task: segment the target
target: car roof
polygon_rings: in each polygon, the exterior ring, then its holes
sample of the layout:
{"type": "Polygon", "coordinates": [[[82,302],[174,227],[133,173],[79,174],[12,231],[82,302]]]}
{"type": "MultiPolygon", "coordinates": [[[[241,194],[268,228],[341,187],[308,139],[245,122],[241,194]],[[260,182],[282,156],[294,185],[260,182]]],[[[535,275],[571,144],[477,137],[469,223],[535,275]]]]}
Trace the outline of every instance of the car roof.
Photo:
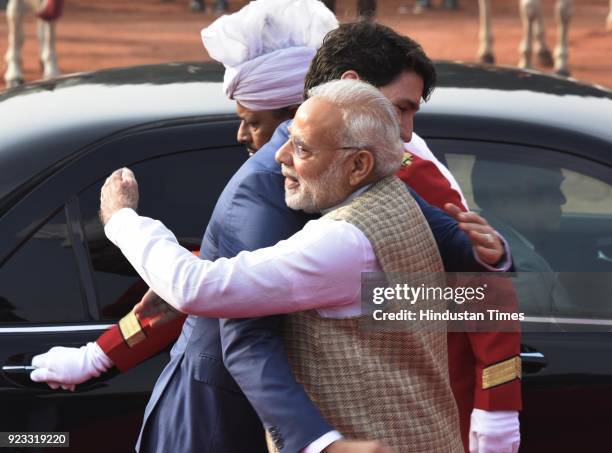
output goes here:
{"type": "MultiPolygon", "coordinates": [[[[113,69],[77,74],[23,86],[0,93],[0,166],[2,173],[0,180],[0,200],[37,174],[57,164],[86,147],[143,125],[184,118],[234,115],[234,103],[228,100],[222,89],[223,67],[217,63],[199,62],[195,63],[173,63],[113,69]]],[[[438,62],[438,84],[430,102],[423,107],[423,114],[419,114],[426,133],[422,133],[418,121],[416,131],[428,137],[460,136],[468,131],[459,121],[454,129],[447,125],[455,120],[476,119],[484,124],[471,129],[483,134],[489,131],[498,138],[504,134],[503,127],[487,128],[486,123],[529,123],[544,130],[571,131],[593,137],[612,144],[612,93],[602,88],[533,72],[514,69],[447,62],[438,62]],[[427,119],[436,116],[445,118],[444,127],[433,121],[427,128],[427,119]]]]}
{"type": "MultiPolygon", "coordinates": [[[[558,76],[514,68],[464,63],[440,62],[437,65],[438,83],[431,99],[422,109],[424,113],[458,117],[479,118],[490,122],[527,123],[548,130],[564,131],[589,136],[612,145],[612,91],[603,87],[584,83],[558,76]]],[[[494,133],[503,133],[503,130],[495,130],[494,133]]]]}
{"type": "Polygon", "coordinates": [[[71,75],[54,80],[30,84],[0,93],[0,165],[3,175],[0,179],[0,199],[33,176],[89,145],[143,125],[182,118],[223,115],[234,115],[234,103],[225,96],[221,87],[223,68],[219,64],[202,63],[153,65],[114,69],[71,75]]]}

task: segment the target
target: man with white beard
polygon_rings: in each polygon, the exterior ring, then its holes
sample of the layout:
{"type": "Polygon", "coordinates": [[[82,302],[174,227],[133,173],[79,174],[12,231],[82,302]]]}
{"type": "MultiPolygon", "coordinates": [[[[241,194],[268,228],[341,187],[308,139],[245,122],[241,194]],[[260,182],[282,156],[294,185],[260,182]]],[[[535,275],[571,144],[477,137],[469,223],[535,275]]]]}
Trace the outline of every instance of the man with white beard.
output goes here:
{"type": "MultiPolygon", "coordinates": [[[[196,316],[246,317],[305,311],[304,315],[288,317],[295,336],[286,339],[294,370],[313,400],[327,402],[319,407],[326,419],[348,437],[378,439],[400,451],[463,451],[456,408],[448,380],[445,332],[407,332],[367,335],[356,324],[361,311],[361,272],[443,272],[441,254],[460,256],[466,269],[478,267],[468,238],[451,219],[433,211],[420,200],[415,201],[403,183],[393,175],[402,163],[403,149],[394,107],[377,89],[360,81],[342,80],[328,83],[312,90],[312,97],[298,109],[289,140],[275,155],[284,170],[286,202],[291,208],[326,214],[321,219],[308,222],[303,230],[273,246],[214,261],[200,260],[178,245],[173,235],[161,223],[135,214],[139,192],[133,174],[125,168],[110,175],[102,190],[100,212],[107,236],[116,244],[155,293],[179,310],[196,316]],[[449,222],[447,240],[438,247],[427,223],[449,222]],[[361,401],[367,401],[370,407],[364,412],[361,401]],[[326,379],[321,386],[315,384],[322,375],[326,379]],[[399,340],[404,348],[392,347],[399,340]],[[352,397],[358,389],[361,398],[352,397]],[[371,353],[375,341],[377,354],[371,353]]],[[[498,263],[505,251],[497,242],[484,259],[490,264],[498,263]]]]}
{"type": "MultiPolygon", "coordinates": [[[[251,5],[251,10],[222,18],[202,33],[210,53],[226,65],[225,89],[228,96],[237,101],[237,113],[243,119],[237,136],[251,152],[257,151],[269,138],[273,130],[269,123],[278,124],[283,118],[275,115],[275,108],[300,103],[307,58],[283,58],[284,54],[300,51],[304,56],[309,49],[276,49],[274,59],[266,53],[258,55],[254,48],[270,49],[274,41],[260,41],[244,19],[244,13],[254,14],[253,25],[260,22],[271,29],[280,25],[276,22],[264,19],[252,8],[263,8],[274,3],[259,1],[251,5]],[[249,44],[244,54],[246,60],[235,58],[235,48],[242,48],[240,42],[249,44]],[[270,71],[283,76],[272,81],[269,76],[270,71]]],[[[332,428],[327,424],[314,422],[317,413],[310,402],[300,398],[294,380],[282,378],[280,361],[275,363],[274,380],[268,381],[264,376],[270,362],[269,350],[285,355],[278,347],[264,346],[274,343],[271,333],[277,330],[278,318],[253,320],[222,320],[221,339],[225,364],[251,402],[272,436],[277,438],[287,451],[296,451],[312,441],[312,451],[319,451],[338,437],[319,436],[332,428]],[[268,358],[256,372],[243,363],[255,363],[259,352],[268,358]],[[247,334],[241,325],[251,329],[247,334]]],[[[282,190],[279,169],[272,168],[272,153],[246,163],[244,168],[228,186],[237,199],[258,202],[257,206],[248,206],[249,212],[242,221],[232,203],[221,204],[218,210],[232,213],[231,217],[214,217],[202,247],[202,253],[210,259],[219,256],[232,256],[240,251],[271,245],[298,229],[305,221],[302,215],[288,210],[272,190],[282,190]],[[247,229],[237,229],[239,224],[247,229]]],[[[396,53],[404,51],[406,37],[395,37],[401,43],[392,42],[380,59],[389,63],[377,65],[378,72],[386,73],[383,82],[376,78],[370,81],[380,88],[392,101],[400,114],[405,141],[413,140],[406,147],[412,152],[408,165],[402,165],[399,175],[428,201],[440,207],[449,201],[461,206],[463,201],[460,190],[450,174],[433,156],[421,138],[412,133],[412,118],[417,110],[421,95],[425,100],[433,87],[431,75],[420,70],[429,61],[416,42],[409,49],[411,62],[395,65],[396,53]],[[416,76],[407,80],[398,76],[407,71],[416,76]],[[395,72],[386,70],[390,64],[395,72]]],[[[36,378],[71,385],[85,380],[111,366],[108,362],[82,360],[82,354],[67,355],[68,348],[55,348],[55,353],[40,359],[36,378]]],[[[368,51],[361,41],[383,36],[386,28],[375,24],[345,24],[329,41],[328,52],[352,35],[365,57],[368,51]]],[[[159,349],[156,335],[150,335],[134,348],[126,348],[117,328],[102,337],[120,337],[114,343],[124,348],[122,356],[108,354],[122,371],[147,357],[140,354],[148,342],[154,342],[159,349]]],[[[220,358],[221,351],[214,352],[210,341],[204,346],[189,345],[187,352],[176,353],[189,358],[189,350],[220,358]]],[[[206,382],[221,382],[229,380],[227,371],[215,365],[208,372],[206,382]]],[[[197,331],[210,338],[215,328],[213,319],[197,319],[197,331]]],[[[338,60],[324,71],[327,77],[340,77],[345,70],[343,61],[338,60]]],[[[262,33],[264,37],[285,36],[281,42],[295,46],[298,42],[286,37],[297,31],[293,24],[290,32],[262,33]]],[[[370,74],[354,61],[348,76],[370,78],[370,74]]],[[[492,424],[481,424],[478,435],[496,433],[492,424]]],[[[200,407],[208,407],[217,399],[207,396],[198,399],[200,407]]],[[[173,398],[178,401],[186,396],[176,390],[173,398]]],[[[227,433],[228,441],[237,441],[241,438],[227,433]]],[[[449,270],[466,271],[471,269],[454,266],[449,270]]],[[[189,321],[183,331],[191,332],[192,327],[189,321]]],[[[241,451],[239,446],[231,444],[233,451],[241,451]]],[[[163,376],[169,376],[173,368],[169,367],[163,376]]],[[[167,390],[176,383],[166,381],[167,390]]],[[[470,216],[478,224],[477,215],[461,214],[470,216]]],[[[323,67],[318,67],[315,76],[321,74],[323,67]]],[[[464,363],[463,354],[455,359],[464,363]]],[[[488,237],[483,234],[477,239],[482,241],[488,237]]],[[[271,17],[280,18],[274,10],[271,17]]],[[[295,1],[303,6],[309,2],[295,1]]],[[[196,334],[184,334],[193,339],[196,334]]],[[[231,389],[238,389],[232,381],[231,389]]],[[[243,425],[243,433],[250,429],[243,425]]],[[[408,51],[399,57],[408,57],[408,51]]]]}

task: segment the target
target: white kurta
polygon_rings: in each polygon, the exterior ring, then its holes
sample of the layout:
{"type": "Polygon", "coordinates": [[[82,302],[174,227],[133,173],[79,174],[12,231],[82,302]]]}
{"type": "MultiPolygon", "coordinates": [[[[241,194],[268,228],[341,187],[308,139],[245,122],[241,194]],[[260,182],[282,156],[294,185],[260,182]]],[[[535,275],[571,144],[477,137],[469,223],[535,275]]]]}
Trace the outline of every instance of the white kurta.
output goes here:
{"type": "Polygon", "coordinates": [[[127,208],[117,212],[105,226],[106,236],[117,246],[148,285],[163,299],[180,311],[200,316],[228,318],[252,317],[317,309],[321,316],[339,318],[360,315],[361,272],[382,272],[370,243],[362,232],[348,222],[325,219],[311,220],[299,232],[273,246],[249,252],[245,250],[232,258],[220,258],[213,262],[200,259],[178,244],[177,237],[160,222],[140,215],[127,208]]]}

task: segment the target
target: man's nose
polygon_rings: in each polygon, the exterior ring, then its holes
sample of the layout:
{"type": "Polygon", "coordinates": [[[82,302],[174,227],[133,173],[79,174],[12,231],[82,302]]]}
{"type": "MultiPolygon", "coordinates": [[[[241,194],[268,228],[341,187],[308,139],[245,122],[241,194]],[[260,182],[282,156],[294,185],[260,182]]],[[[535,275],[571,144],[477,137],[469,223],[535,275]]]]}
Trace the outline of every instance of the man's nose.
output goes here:
{"type": "Polygon", "coordinates": [[[240,124],[239,128],[237,132],[237,141],[240,143],[244,144],[248,144],[252,142],[251,136],[246,125],[245,121],[241,121],[240,124]]]}
{"type": "Polygon", "coordinates": [[[279,163],[289,166],[293,166],[292,157],[293,159],[292,145],[289,140],[279,148],[275,154],[275,160],[279,163]]]}

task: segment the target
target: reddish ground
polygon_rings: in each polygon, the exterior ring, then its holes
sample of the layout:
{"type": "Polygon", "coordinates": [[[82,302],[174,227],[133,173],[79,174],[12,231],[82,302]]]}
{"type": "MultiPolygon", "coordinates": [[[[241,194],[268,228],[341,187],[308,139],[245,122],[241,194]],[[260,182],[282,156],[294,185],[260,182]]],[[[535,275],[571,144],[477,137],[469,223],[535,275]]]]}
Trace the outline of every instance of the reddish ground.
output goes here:
{"type": "MultiPolygon", "coordinates": [[[[199,30],[214,19],[214,15],[188,12],[186,0],[165,1],[161,0],[66,0],[65,13],[58,25],[57,45],[60,67],[64,73],[84,71],[120,66],[170,61],[198,60],[208,58],[200,42],[199,30]]],[[[380,0],[377,20],[417,39],[432,58],[474,61],[478,43],[478,13],[476,0],[460,0],[461,9],[457,11],[433,10],[417,16],[411,13],[415,0],[380,0]]],[[[604,31],[608,0],[576,0],[574,17],[570,32],[570,61],[573,77],[612,88],[612,32],[604,31]]],[[[498,64],[515,65],[518,59],[517,50],[521,34],[521,25],[518,13],[518,0],[492,0],[495,43],[498,64]]],[[[27,81],[40,78],[36,54],[37,50],[34,22],[30,16],[26,25],[27,36],[24,48],[24,63],[27,81]]],[[[556,34],[553,15],[554,0],[542,0],[546,16],[549,43],[553,47],[556,34]]],[[[340,21],[353,20],[356,0],[336,0],[340,21]]],[[[4,13],[0,13],[0,49],[5,49],[7,30],[4,13]]],[[[230,9],[235,11],[245,4],[245,0],[230,0],[230,9]]],[[[432,0],[435,5],[441,4],[443,0],[432,0]]]]}

